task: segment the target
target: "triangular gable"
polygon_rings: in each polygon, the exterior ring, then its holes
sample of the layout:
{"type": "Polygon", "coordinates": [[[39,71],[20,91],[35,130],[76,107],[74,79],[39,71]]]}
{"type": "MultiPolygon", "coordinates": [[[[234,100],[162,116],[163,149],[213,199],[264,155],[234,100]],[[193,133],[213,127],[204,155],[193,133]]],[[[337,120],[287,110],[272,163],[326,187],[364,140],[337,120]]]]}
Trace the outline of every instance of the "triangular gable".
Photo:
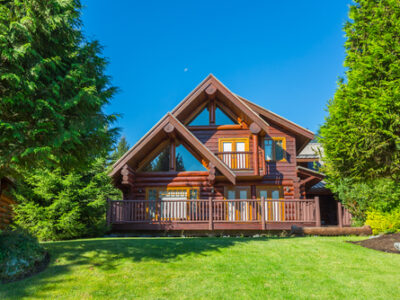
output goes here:
{"type": "Polygon", "coordinates": [[[208,100],[210,96],[216,96],[219,105],[231,110],[243,120],[249,124],[253,123],[266,133],[268,130],[268,123],[264,120],[243,101],[233,93],[216,78],[211,74],[210,74],[184,99],[173,109],[172,114],[184,124],[187,120],[191,120],[204,106],[204,103],[208,100]]]}
{"type": "Polygon", "coordinates": [[[236,175],[216,156],[200,141],[179,121],[172,114],[168,113],[140,140],[122,157],[115,163],[112,170],[109,175],[113,177],[118,175],[124,165],[128,164],[131,168],[135,169],[139,162],[145,158],[149,152],[163,146],[163,141],[168,138],[166,131],[172,131],[181,139],[189,145],[192,149],[197,151],[201,157],[205,159],[209,164],[213,164],[229,181],[235,184],[236,180],[236,175]]]}
{"type": "Polygon", "coordinates": [[[268,122],[277,124],[291,132],[295,135],[298,142],[296,143],[297,153],[300,153],[303,148],[314,138],[314,133],[311,131],[295,123],[284,118],[242,97],[237,95],[240,99],[244,102],[254,111],[268,120],[268,122]]]}

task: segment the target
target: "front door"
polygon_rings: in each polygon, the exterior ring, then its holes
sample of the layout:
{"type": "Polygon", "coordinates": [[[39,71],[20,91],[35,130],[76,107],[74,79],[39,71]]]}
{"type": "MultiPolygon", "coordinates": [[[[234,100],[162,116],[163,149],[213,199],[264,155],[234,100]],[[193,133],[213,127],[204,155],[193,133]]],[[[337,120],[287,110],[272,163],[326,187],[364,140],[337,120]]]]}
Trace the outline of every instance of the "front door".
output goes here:
{"type": "Polygon", "coordinates": [[[283,221],[285,214],[285,206],[284,202],[279,201],[279,199],[283,199],[283,188],[280,186],[257,186],[256,191],[257,189],[257,196],[259,199],[264,196],[265,202],[265,215],[266,221],[283,221]]]}

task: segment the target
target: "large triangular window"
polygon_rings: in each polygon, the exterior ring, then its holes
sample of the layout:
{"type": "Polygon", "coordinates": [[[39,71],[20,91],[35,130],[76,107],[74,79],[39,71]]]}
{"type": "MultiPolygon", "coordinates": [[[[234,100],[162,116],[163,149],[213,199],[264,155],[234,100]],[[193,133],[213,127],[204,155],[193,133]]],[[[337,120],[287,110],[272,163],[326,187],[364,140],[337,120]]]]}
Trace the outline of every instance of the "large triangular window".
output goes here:
{"type": "Polygon", "coordinates": [[[207,170],[198,159],[197,159],[182,145],[180,145],[176,147],[176,171],[207,171],[207,170]]]}
{"type": "Polygon", "coordinates": [[[221,109],[217,106],[216,108],[215,115],[215,124],[218,125],[234,125],[239,124],[230,117],[221,109]]]}
{"type": "MultiPolygon", "coordinates": [[[[176,146],[175,153],[175,170],[179,172],[180,171],[207,171],[207,170],[198,159],[193,156],[183,145],[178,145],[180,146],[176,146]]],[[[170,171],[170,149],[171,145],[169,143],[157,156],[142,168],[142,172],[166,172],[170,171]]]]}
{"type": "Polygon", "coordinates": [[[156,172],[169,171],[170,151],[170,145],[167,145],[155,158],[143,167],[142,171],[147,172],[156,172]]]}
{"type": "Polygon", "coordinates": [[[209,124],[209,110],[207,105],[188,125],[191,126],[208,126],[209,124]]]}

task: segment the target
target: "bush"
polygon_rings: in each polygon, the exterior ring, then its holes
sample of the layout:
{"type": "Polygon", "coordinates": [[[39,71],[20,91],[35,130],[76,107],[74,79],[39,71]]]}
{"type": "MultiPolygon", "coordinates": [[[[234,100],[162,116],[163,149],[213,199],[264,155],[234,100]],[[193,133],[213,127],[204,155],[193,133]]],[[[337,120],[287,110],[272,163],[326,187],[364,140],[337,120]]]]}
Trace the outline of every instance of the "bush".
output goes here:
{"type": "Polygon", "coordinates": [[[97,161],[87,171],[64,174],[59,169],[53,170],[41,170],[25,176],[25,182],[19,185],[15,193],[18,204],[15,208],[14,222],[19,226],[27,230],[41,240],[58,240],[85,237],[92,237],[102,235],[107,230],[105,217],[106,209],[106,198],[120,198],[120,192],[113,186],[110,178],[107,174],[106,161],[102,159],[97,161]]]}
{"type": "Polygon", "coordinates": [[[46,256],[46,252],[42,246],[38,243],[37,239],[25,232],[19,231],[4,231],[0,233],[0,281],[5,282],[12,281],[29,275],[36,272],[45,262],[46,256]]]}
{"type": "Polygon", "coordinates": [[[373,234],[387,233],[391,233],[400,232],[400,207],[389,212],[384,212],[373,210],[367,212],[367,218],[365,224],[370,226],[372,230],[373,234]]]}
{"type": "Polygon", "coordinates": [[[340,181],[333,189],[333,190],[346,208],[348,208],[356,222],[364,223],[367,217],[367,211],[378,211],[384,213],[388,213],[397,208],[400,207],[400,184],[396,181],[390,178],[382,178],[363,182],[356,182],[346,179],[340,181]]]}

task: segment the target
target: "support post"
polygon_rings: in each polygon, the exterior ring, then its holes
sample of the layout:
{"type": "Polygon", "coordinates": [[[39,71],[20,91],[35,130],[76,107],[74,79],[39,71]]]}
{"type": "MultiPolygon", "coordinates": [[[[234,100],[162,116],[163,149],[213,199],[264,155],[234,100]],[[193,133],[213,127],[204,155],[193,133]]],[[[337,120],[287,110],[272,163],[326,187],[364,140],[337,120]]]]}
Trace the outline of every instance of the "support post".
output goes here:
{"type": "Polygon", "coordinates": [[[106,218],[107,226],[110,226],[111,224],[111,208],[112,210],[111,205],[112,205],[111,201],[107,196],[107,205],[106,218]]]}
{"type": "Polygon", "coordinates": [[[315,213],[316,223],[316,227],[321,227],[321,219],[320,208],[320,204],[319,197],[317,196],[313,199],[315,199],[315,213]]]}
{"type": "Polygon", "coordinates": [[[257,134],[253,134],[253,161],[254,175],[259,175],[259,163],[258,146],[258,136],[257,134]]]}
{"type": "Polygon", "coordinates": [[[337,206],[337,211],[338,225],[340,228],[343,227],[343,216],[342,211],[343,213],[342,205],[340,201],[338,201],[337,206]]]}
{"type": "Polygon", "coordinates": [[[209,197],[209,230],[213,230],[213,204],[212,197],[209,197]]]}
{"type": "Polygon", "coordinates": [[[265,230],[266,229],[265,216],[265,198],[263,197],[261,197],[261,220],[262,230],[265,230]]]}
{"type": "Polygon", "coordinates": [[[175,171],[176,169],[175,154],[176,148],[176,144],[174,139],[171,139],[170,144],[170,159],[169,157],[170,164],[170,168],[169,166],[170,171],[175,171]]]}

